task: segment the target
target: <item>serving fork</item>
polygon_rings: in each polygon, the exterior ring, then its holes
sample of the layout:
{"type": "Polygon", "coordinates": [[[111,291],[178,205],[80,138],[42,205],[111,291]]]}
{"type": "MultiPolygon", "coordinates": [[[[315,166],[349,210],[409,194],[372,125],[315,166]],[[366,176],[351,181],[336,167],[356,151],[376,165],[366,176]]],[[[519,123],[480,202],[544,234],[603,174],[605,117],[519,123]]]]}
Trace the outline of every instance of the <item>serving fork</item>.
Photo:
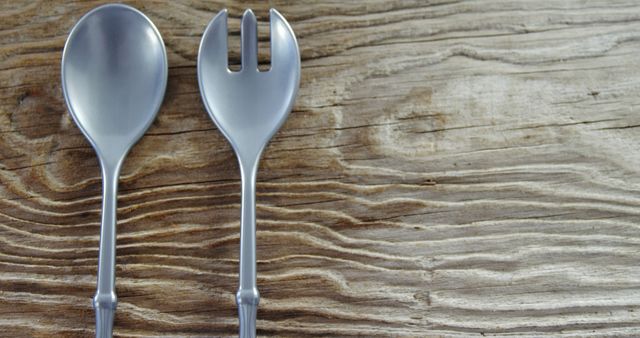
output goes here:
{"type": "Polygon", "coordinates": [[[236,295],[239,313],[240,337],[255,337],[257,308],[260,298],[256,283],[256,236],[255,191],[257,169],[261,154],[269,141],[285,121],[292,108],[299,85],[301,68],[299,50],[295,36],[290,26],[281,14],[274,9],[270,9],[271,68],[267,71],[258,71],[257,40],[257,24],[255,14],[249,9],[243,13],[241,25],[241,71],[231,72],[228,67],[227,42],[227,11],[223,10],[214,17],[207,27],[202,38],[198,55],[197,70],[201,95],[206,109],[211,118],[230,143],[238,159],[242,184],[239,288],[236,295]]]}

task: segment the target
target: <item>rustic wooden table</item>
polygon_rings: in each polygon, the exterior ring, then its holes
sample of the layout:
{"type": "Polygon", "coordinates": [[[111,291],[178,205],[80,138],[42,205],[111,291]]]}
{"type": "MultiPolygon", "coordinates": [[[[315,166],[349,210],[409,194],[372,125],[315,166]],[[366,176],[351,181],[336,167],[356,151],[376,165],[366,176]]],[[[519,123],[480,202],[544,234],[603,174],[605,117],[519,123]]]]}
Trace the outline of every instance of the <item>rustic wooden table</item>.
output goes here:
{"type": "MultiPolygon", "coordinates": [[[[117,289],[119,300],[115,336],[234,336],[237,330],[236,303],[239,215],[239,175],[234,155],[203,109],[196,79],[197,48],[205,25],[224,6],[230,10],[231,60],[237,63],[239,50],[239,18],[244,8],[252,7],[260,19],[261,61],[268,61],[268,7],[277,7],[297,32],[303,60],[301,89],[293,113],[265,152],[258,178],[258,264],[261,301],[258,324],[260,336],[590,336],[639,336],[640,330],[640,5],[635,1],[325,1],[126,1],[147,14],[160,30],[167,47],[171,72],[165,101],[156,122],[128,157],[122,173],[118,215],[117,289]]],[[[7,337],[92,337],[94,321],[91,299],[95,287],[101,194],[100,174],[95,154],[70,118],[63,100],[59,77],[61,52],[69,30],[84,13],[103,2],[21,1],[0,2],[0,335],[7,337]]]]}

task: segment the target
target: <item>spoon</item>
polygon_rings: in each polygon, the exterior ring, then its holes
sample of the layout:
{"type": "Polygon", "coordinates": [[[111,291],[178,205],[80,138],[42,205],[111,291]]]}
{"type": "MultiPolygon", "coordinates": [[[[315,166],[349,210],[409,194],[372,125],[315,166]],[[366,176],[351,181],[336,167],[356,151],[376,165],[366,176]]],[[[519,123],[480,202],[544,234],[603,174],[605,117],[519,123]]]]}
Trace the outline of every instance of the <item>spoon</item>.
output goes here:
{"type": "Polygon", "coordinates": [[[152,123],[161,105],[167,84],[168,68],[166,52],[162,38],[154,25],[143,13],[129,6],[118,4],[108,4],[96,8],[84,15],[71,30],[63,52],[61,70],[62,86],[67,106],[73,119],[93,147],[99,159],[103,182],[103,196],[97,286],[93,304],[96,314],[96,337],[103,338],[112,337],[113,320],[117,302],[115,291],[116,216],[118,180],[120,169],[126,155],[134,144],[138,141],[152,123]]]}

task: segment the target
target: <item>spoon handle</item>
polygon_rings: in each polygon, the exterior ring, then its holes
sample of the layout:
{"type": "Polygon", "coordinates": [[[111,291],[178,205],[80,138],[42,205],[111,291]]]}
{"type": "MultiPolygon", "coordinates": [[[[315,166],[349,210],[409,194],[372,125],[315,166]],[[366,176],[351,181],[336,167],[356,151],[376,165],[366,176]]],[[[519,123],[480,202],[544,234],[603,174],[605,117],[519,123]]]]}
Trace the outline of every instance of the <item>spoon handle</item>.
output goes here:
{"type": "Polygon", "coordinates": [[[242,184],[240,254],[239,288],[236,297],[239,313],[239,319],[240,329],[239,336],[242,338],[256,338],[256,323],[257,309],[260,297],[256,284],[256,227],[255,204],[255,194],[256,176],[258,160],[251,161],[240,161],[240,165],[242,180],[242,184]]]}
{"type": "Polygon", "coordinates": [[[115,261],[116,239],[116,221],[118,178],[120,165],[109,165],[106,161],[101,161],[103,188],[102,220],[101,225],[98,269],[97,290],[93,302],[96,315],[96,338],[111,338],[112,334],[114,315],[117,303],[117,297],[115,291],[115,261]]]}

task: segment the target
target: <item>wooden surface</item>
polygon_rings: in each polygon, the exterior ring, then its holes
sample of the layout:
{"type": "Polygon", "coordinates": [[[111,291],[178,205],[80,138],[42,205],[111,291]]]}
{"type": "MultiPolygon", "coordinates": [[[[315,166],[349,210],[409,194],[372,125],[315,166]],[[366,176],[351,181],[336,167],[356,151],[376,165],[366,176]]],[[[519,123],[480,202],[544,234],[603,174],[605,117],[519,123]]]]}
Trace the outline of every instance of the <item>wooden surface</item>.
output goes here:
{"type": "MultiPolygon", "coordinates": [[[[261,300],[258,325],[260,336],[537,336],[640,336],[640,4],[635,1],[332,1],[297,1],[244,2],[188,1],[131,1],[154,21],[166,42],[170,66],[168,91],[157,121],[130,154],[122,171],[118,212],[117,287],[119,302],[115,332],[118,337],[179,336],[235,336],[237,328],[236,303],[239,215],[239,175],[234,155],[203,109],[196,80],[197,48],[206,23],[224,6],[231,10],[231,60],[237,63],[239,15],[252,6],[261,20],[262,60],[267,60],[268,6],[278,7],[298,35],[303,60],[301,88],[293,113],[264,154],[258,177],[258,265],[261,300]]],[[[94,318],[90,300],[95,288],[101,193],[99,166],[94,153],[66,112],[59,79],[61,51],[69,30],[81,16],[100,2],[2,1],[0,7],[0,335],[7,337],[92,337],[94,318]]]]}

